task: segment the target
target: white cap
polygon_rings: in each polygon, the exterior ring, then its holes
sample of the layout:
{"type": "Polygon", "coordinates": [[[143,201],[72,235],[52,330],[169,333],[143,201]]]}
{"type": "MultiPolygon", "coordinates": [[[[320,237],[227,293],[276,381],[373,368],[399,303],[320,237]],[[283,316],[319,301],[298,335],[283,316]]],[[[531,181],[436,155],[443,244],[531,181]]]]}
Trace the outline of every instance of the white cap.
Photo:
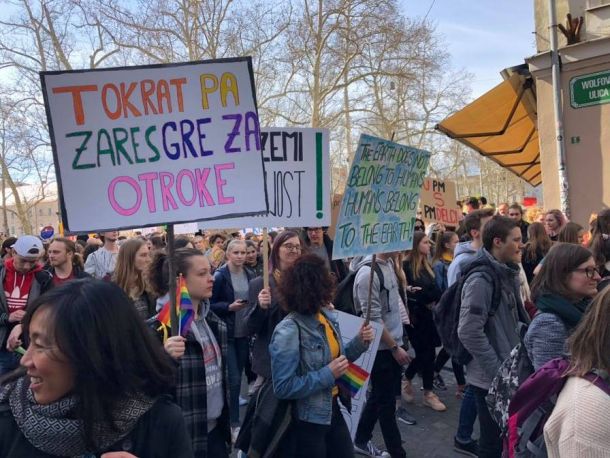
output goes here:
{"type": "Polygon", "coordinates": [[[31,235],[26,235],[18,238],[14,245],[11,248],[20,256],[27,259],[36,260],[41,257],[44,252],[43,244],[39,238],[31,235]]]}

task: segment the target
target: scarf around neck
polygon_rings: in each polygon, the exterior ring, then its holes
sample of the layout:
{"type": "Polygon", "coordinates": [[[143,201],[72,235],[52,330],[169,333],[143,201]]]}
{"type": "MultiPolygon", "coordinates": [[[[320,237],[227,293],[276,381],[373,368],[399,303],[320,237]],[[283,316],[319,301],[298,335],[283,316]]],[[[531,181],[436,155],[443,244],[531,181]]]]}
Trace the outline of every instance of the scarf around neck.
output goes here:
{"type": "MultiPolygon", "coordinates": [[[[15,381],[4,386],[0,392],[0,403],[8,403],[16,423],[26,439],[37,449],[48,454],[62,456],[79,456],[89,452],[84,441],[83,422],[73,416],[78,401],[75,396],[67,396],[50,404],[44,405],[37,404],[29,387],[30,383],[27,376],[23,376],[15,381]]],[[[142,395],[123,399],[116,404],[113,414],[115,429],[105,423],[96,423],[94,428],[95,441],[99,451],[106,449],[128,435],[135,426],[137,422],[153,405],[155,400],[142,395]]]]}
{"type": "Polygon", "coordinates": [[[536,307],[542,312],[556,314],[570,329],[575,327],[580,322],[589,303],[589,299],[584,299],[575,303],[571,302],[560,296],[555,294],[545,294],[536,299],[536,307]]]}

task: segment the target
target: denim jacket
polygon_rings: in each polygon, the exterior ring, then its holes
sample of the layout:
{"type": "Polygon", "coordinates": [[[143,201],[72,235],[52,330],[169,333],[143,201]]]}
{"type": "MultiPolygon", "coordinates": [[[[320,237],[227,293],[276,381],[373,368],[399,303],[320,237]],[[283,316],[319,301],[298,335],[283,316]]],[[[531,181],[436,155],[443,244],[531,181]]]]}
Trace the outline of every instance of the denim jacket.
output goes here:
{"type": "MultiPolygon", "coordinates": [[[[313,315],[291,313],[276,326],[269,346],[274,393],[278,398],[296,400],[297,412],[300,420],[329,426],[332,416],[332,389],[335,384],[335,379],[331,371],[327,366],[331,361],[330,349],[327,340],[324,327],[313,315]]],[[[367,348],[357,335],[344,347],[341,337],[336,312],[323,309],[321,311],[330,323],[340,347],[340,354],[345,355],[349,361],[355,361],[367,348]]]]}

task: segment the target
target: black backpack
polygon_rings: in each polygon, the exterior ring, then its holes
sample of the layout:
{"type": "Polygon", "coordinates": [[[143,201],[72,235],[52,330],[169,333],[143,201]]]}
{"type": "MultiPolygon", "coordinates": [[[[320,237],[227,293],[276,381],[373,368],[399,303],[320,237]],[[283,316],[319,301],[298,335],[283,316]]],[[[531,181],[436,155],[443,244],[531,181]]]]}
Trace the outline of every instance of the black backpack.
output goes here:
{"type": "MultiPolygon", "coordinates": [[[[333,303],[335,309],[347,313],[358,316],[362,314],[362,310],[358,313],[355,307],[353,293],[353,289],[356,276],[361,267],[366,266],[371,266],[371,262],[368,262],[359,267],[358,270],[350,272],[338,285],[333,303]]],[[[378,264],[375,264],[374,272],[378,276],[380,283],[380,289],[386,291],[389,295],[389,293],[385,287],[383,274],[378,264]]]]}
{"type": "Polygon", "coordinates": [[[446,289],[439,301],[434,307],[433,312],[434,321],[444,348],[458,364],[464,365],[469,363],[472,359],[471,355],[464,347],[458,337],[458,327],[460,314],[462,290],[467,279],[472,273],[483,273],[491,277],[493,286],[492,303],[489,312],[489,316],[493,316],[497,309],[501,300],[501,284],[497,274],[491,265],[487,262],[473,261],[461,275],[459,279],[446,289]]]}

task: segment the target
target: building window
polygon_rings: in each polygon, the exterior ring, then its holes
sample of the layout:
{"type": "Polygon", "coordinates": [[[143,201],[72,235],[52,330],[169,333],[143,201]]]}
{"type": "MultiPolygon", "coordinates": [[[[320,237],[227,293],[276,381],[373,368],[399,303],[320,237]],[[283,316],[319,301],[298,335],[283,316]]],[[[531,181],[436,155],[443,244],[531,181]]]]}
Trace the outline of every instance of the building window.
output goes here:
{"type": "Polygon", "coordinates": [[[39,216],[42,216],[43,214],[43,210],[41,207],[39,210],[39,216]]]}
{"type": "Polygon", "coordinates": [[[14,235],[15,233],[15,227],[13,226],[11,226],[11,231],[10,235],[14,235]]]}
{"type": "Polygon", "coordinates": [[[49,206],[48,211],[48,216],[52,216],[52,210],[49,206]]]}

